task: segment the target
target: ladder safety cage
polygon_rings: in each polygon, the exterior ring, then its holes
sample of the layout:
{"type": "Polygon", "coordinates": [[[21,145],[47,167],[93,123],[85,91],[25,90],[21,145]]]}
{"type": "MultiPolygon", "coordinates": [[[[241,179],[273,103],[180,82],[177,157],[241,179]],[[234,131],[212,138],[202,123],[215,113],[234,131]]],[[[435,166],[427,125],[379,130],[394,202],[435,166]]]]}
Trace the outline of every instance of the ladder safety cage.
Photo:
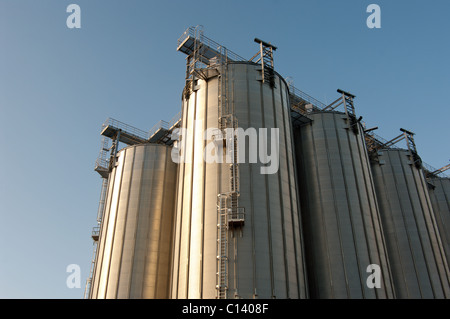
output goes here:
{"type": "Polygon", "coordinates": [[[260,45],[260,50],[249,60],[256,63],[260,62],[262,68],[261,72],[262,76],[262,82],[267,83],[273,88],[275,87],[275,83],[274,66],[273,52],[278,48],[271,44],[257,38],[253,40],[260,45]],[[259,56],[257,60],[256,58],[259,56]]]}
{"type": "Polygon", "coordinates": [[[362,120],[362,116],[358,119],[356,118],[356,114],[354,105],[354,101],[353,101],[356,96],[348,92],[339,89],[336,91],[342,95],[337,99],[321,110],[324,111],[332,111],[339,107],[339,106],[343,105],[347,120],[348,128],[352,130],[355,134],[359,134],[358,123],[362,120]]]}

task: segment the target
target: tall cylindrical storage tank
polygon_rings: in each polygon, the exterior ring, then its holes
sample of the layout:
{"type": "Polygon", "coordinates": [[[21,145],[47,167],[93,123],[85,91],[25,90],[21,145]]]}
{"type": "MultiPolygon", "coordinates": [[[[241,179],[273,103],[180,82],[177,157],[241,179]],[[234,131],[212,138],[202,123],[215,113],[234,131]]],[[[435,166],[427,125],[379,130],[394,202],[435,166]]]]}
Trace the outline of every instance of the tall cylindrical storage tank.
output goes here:
{"type": "Polygon", "coordinates": [[[177,166],[171,159],[171,148],[165,145],[149,144],[142,144],[125,148],[118,152],[116,164],[110,174],[106,202],[97,253],[96,267],[94,272],[90,298],[149,299],[164,299],[169,298],[170,286],[170,269],[173,228],[174,203],[175,199],[177,166]]]}
{"type": "Polygon", "coordinates": [[[429,190],[431,202],[440,234],[440,237],[443,244],[447,259],[447,262],[450,266],[450,178],[432,178],[427,181],[435,188],[429,190]]]}
{"type": "Polygon", "coordinates": [[[450,281],[449,270],[430,200],[426,182],[421,168],[415,165],[415,160],[409,150],[397,149],[381,149],[375,156],[372,164],[372,168],[388,250],[397,298],[406,298],[410,299],[423,298],[450,298],[450,281]]]}
{"type": "Polygon", "coordinates": [[[184,97],[182,127],[191,130],[192,134],[182,137],[181,141],[187,161],[180,163],[177,199],[172,298],[199,298],[208,299],[217,297],[217,272],[226,273],[227,298],[306,298],[307,294],[300,224],[300,214],[295,173],[287,83],[275,72],[275,87],[261,81],[261,65],[247,62],[229,62],[220,75],[196,80],[188,98],[184,97]],[[210,140],[203,140],[203,134],[207,128],[218,128],[219,110],[219,96],[226,99],[238,122],[238,127],[244,130],[254,128],[258,135],[258,152],[249,154],[256,141],[239,141],[241,148],[245,142],[246,162],[239,164],[239,207],[245,210],[245,221],[243,226],[228,229],[226,233],[227,252],[225,268],[218,267],[218,226],[221,222],[218,217],[218,195],[230,189],[230,163],[209,163],[204,161],[205,152],[209,151],[210,140]],[[269,166],[266,156],[260,156],[256,164],[249,158],[262,152],[267,142],[269,146],[268,154],[279,151],[279,165],[273,174],[262,174],[260,168],[269,166]],[[270,144],[271,128],[279,128],[279,142],[270,144]],[[267,138],[261,129],[268,128],[267,138]]]}
{"type": "Polygon", "coordinates": [[[390,270],[383,233],[368,156],[364,142],[363,132],[360,124],[355,122],[356,129],[350,129],[346,114],[334,111],[307,113],[311,121],[294,129],[298,179],[300,194],[310,295],[314,298],[333,298],[337,299],[358,298],[393,298],[394,295],[390,270]],[[374,272],[367,268],[373,264],[379,265],[381,272],[381,288],[368,287],[367,278],[374,272]]]}

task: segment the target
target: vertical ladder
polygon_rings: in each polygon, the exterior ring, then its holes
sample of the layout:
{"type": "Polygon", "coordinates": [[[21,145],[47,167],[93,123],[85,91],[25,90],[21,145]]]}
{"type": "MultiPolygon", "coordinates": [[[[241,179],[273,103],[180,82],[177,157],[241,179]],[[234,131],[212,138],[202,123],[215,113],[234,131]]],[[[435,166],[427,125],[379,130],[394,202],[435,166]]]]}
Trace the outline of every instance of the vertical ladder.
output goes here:
{"type": "MultiPolygon", "coordinates": [[[[221,185],[219,185],[219,190],[217,208],[217,249],[216,282],[216,299],[227,299],[228,281],[228,223],[227,219],[228,209],[228,198],[227,194],[221,191],[221,185]]],[[[227,128],[229,128],[229,115],[227,93],[228,89],[227,78],[227,57],[225,48],[220,48],[218,59],[218,64],[220,73],[218,79],[218,125],[224,139],[225,143],[221,144],[225,147],[227,140],[227,128]]]]}
{"type": "Polygon", "coordinates": [[[108,182],[109,178],[102,177],[102,186],[97,215],[97,220],[98,226],[93,228],[92,235],[93,243],[94,245],[93,254],[91,262],[91,266],[89,276],[86,281],[85,291],[84,294],[84,298],[86,299],[90,298],[91,292],[90,294],[92,280],[94,273],[95,266],[96,262],[97,248],[99,239],[99,235],[104,211],[107,193],[108,186],[108,182]]]}
{"type": "Polygon", "coordinates": [[[355,134],[359,134],[358,125],[358,121],[356,117],[355,109],[353,100],[355,97],[353,94],[346,92],[342,90],[338,89],[337,92],[342,94],[342,102],[344,105],[345,112],[349,129],[352,129],[355,134]]]}
{"type": "Polygon", "coordinates": [[[227,299],[228,279],[228,235],[227,216],[228,204],[227,206],[228,198],[226,195],[220,194],[218,196],[218,218],[219,218],[217,226],[218,228],[217,251],[217,257],[216,290],[216,299],[227,299]]]}
{"type": "Polygon", "coordinates": [[[275,87],[274,65],[273,52],[278,48],[273,45],[257,38],[255,38],[254,41],[260,44],[260,48],[259,52],[254,55],[249,61],[252,61],[259,56],[259,59],[255,63],[261,62],[262,72],[262,83],[268,83],[272,88],[275,87]]]}
{"type": "Polygon", "coordinates": [[[95,263],[97,252],[97,241],[94,241],[94,246],[91,264],[89,277],[88,278],[86,281],[85,289],[84,294],[84,299],[89,299],[91,296],[91,287],[93,275],[95,267],[95,263]]]}
{"type": "Polygon", "coordinates": [[[343,104],[347,120],[348,129],[352,129],[355,134],[359,134],[358,123],[362,118],[356,119],[356,115],[355,111],[354,102],[355,95],[344,91],[340,89],[336,91],[342,95],[336,100],[321,110],[324,111],[332,111],[343,104]]]}
{"type": "Polygon", "coordinates": [[[102,220],[105,203],[106,199],[108,184],[108,178],[102,178],[102,185],[99,203],[97,215],[97,221],[99,225],[101,224],[102,220]]]}
{"type": "Polygon", "coordinates": [[[102,137],[100,153],[96,161],[96,165],[95,169],[100,175],[102,179],[102,184],[97,214],[97,227],[93,227],[92,236],[94,246],[89,276],[86,281],[84,296],[85,299],[90,298],[91,294],[91,286],[95,268],[100,229],[102,224],[102,220],[105,207],[108,185],[110,171],[114,164],[118,148],[118,140],[120,136],[120,130],[114,139],[111,147],[109,147],[109,142],[110,138],[105,136],[102,137]]]}
{"type": "Polygon", "coordinates": [[[220,70],[219,74],[218,93],[218,126],[222,133],[223,142],[222,144],[226,149],[226,158],[231,161],[229,168],[229,184],[227,190],[222,190],[220,185],[219,190],[217,208],[217,217],[218,221],[217,228],[217,260],[216,299],[227,299],[228,283],[228,229],[243,226],[243,208],[239,208],[238,200],[239,194],[239,180],[238,151],[238,143],[235,131],[238,126],[237,120],[228,100],[228,95],[229,87],[227,73],[228,64],[226,48],[221,47],[219,50],[218,62],[220,70]]]}
{"type": "Polygon", "coordinates": [[[403,132],[405,140],[406,140],[407,146],[409,152],[413,163],[416,167],[420,169],[422,166],[422,162],[418,154],[414,139],[413,137],[415,133],[411,132],[402,128],[400,130],[403,132]]]}

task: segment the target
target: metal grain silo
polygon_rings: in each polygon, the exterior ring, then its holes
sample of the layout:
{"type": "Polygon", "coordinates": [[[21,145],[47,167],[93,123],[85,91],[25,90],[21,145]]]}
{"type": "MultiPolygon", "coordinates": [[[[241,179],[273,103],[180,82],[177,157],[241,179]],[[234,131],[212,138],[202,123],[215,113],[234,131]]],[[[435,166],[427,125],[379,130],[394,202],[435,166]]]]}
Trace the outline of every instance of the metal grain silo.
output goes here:
{"type": "Polygon", "coordinates": [[[185,161],[180,163],[176,213],[172,298],[306,298],[307,294],[300,224],[300,215],[293,153],[292,130],[290,121],[288,89],[284,80],[272,70],[266,74],[261,65],[249,62],[227,62],[196,71],[198,75],[188,82],[183,96],[183,109],[182,128],[188,129],[188,134],[181,137],[180,145],[183,149],[185,161]],[[264,148],[269,143],[268,154],[279,152],[279,165],[273,174],[263,174],[264,167],[268,166],[264,148]],[[210,152],[213,140],[219,147],[215,150],[223,149],[223,154],[218,157],[224,159],[223,163],[204,161],[205,153],[210,152]],[[238,141],[235,136],[227,134],[225,127],[243,129],[249,136],[238,141]],[[227,148],[232,145],[234,152],[233,159],[240,157],[239,164],[226,162],[227,148]],[[217,127],[216,136],[204,139],[204,131],[217,127]],[[272,128],[279,128],[279,139],[273,140],[272,128]],[[258,143],[258,153],[248,153],[258,143]]]}
{"type": "MultiPolygon", "coordinates": [[[[360,124],[352,114],[333,111],[310,110],[306,115],[309,121],[294,128],[294,135],[298,176],[305,243],[306,259],[310,292],[311,298],[332,298],[336,299],[359,298],[394,298],[392,280],[383,233],[368,156],[364,142],[364,134],[360,124]],[[381,288],[369,288],[366,281],[371,273],[367,268],[373,264],[379,265],[381,272],[381,288]]],[[[343,94],[344,103],[348,103],[349,96],[343,94]]]]}
{"type": "Polygon", "coordinates": [[[102,225],[100,233],[95,270],[91,290],[91,298],[147,298],[152,299],[169,298],[171,249],[173,232],[173,219],[176,183],[177,166],[171,159],[170,153],[171,147],[165,145],[149,144],[142,144],[125,148],[118,152],[117,159],[109,177],[109,182],[102,225]]]}
{"type": "Polygon", "coordinates": [[[431,202],[440,234],[442,243],[443,244],[447,259],[447,262],[450,266],[450,178],[443,178],[435,177],[427,180],[432,187],[429,191],[431,202]]]}
{"type": "Polygon", "coordinates": [[[372,170],[385,234],[397,298],[450,298],[450,277],[449,270],[430,199],[420,160],[416,152],[409,149],[380,148],[373,156],[372,170]]]}

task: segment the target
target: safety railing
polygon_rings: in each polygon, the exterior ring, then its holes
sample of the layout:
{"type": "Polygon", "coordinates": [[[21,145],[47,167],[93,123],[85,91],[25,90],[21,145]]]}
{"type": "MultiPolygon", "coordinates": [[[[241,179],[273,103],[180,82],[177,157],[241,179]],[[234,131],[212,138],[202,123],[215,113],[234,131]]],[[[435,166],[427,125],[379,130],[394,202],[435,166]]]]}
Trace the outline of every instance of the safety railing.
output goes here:
{"type": "Polygon", "coordinates": [[[313,97],[300,90],[296,88],[292,85],[289,85],[289,93],[307,102],[320,109],[323,109],[328,106],[319,101],[313,97]]]}
{"type": "Polygon", "coordinates": [[[433,175],[437,177],[448,178],[450,177],[450,176],[446,174],[443,172],[439,172],[439,169],[437,169],[429,164],[422,161],[422,165],[424,170],[429,174],[426,175],[433,175]]]}
{"type": "Polygon", "coordinates": [[[182,111],[179,112],[170,120],[168,124],[169,126],[169,128],[171,128],[180,121],[181,121],[182,111]]]}
{"type": "Polygon", "coordinates": [[[161,120],[154,125],[154,126],[149,130],[148,135],[150,139],[156,132],[162,128],[166,130],[169,130],[182,119],[181,118],[182,113],[180,110],[169,122],[162,120],[161,120]]]}
{"type": "Polygon", "coordinates": [[[400,147],[398,147],[394,144],[390,144],[389,146],[386,145],[389,141],[376,134],[373,132],[369,132],[365,133],[365,135],[370,138],[373,143],[375,143],[376,149],[384,149],[382,148],[389,149],[400,149],[400,147]]]}
{"type": "Polygon", "coordinates": [[[161,120],[158,122],[150,129],[148,134],[149,138],[153,136],[158,130],[162,128],[168,130],[169,128],[170,127],[168,122],[163,120],[161,120]]]}
{"type": "Polygon", "coordinates": [[[148,133],[144,131],[125,123],[114,119],[112,118],[108,118],[105,122],[102,127],[104,128],[108,126],[111,126],[117,129],[120,129],[124,131],[141,139],[143,139],[147,140],[148,138],[148,133]]]}
{"type": "Polygon", "coordinates": [[[97,241],[99,237],[100,231],[100,227],[94,227],[92,230],[91,235],[93,239],[97,241]]]}
{"type": "MultiPolygon", "coordinates": [[[[223,53],[225,49],[226,53],[228,60],[235,61],[247,61],[247,60],[234,52],[230,51],[220,44],[202,34],[199,37],[200,42],[204,45],[210,47],[210,48],[215,50],[221,54],[223,54],[223,53]]],[[[178,48],[188,37],[196,38],[196,27],[191,26],[181,35],[177,42],[177,43],[178,48]]]]}
{"type": "Polygon", "coordinates": [[[194,37],[195,37],[195,27],[191,26],[188,28],[187,28],[179,38],[177,42],[177,46],[179,47],[189,36],[194,37]]]}
{"type": "Polygon", "coordinates": [[[99,158],[101,157],[97,158],[97,159],[95,163],[95,167],[103,168],[107,168],[109,165],[109,160],[104,158],[99,158]]]}

